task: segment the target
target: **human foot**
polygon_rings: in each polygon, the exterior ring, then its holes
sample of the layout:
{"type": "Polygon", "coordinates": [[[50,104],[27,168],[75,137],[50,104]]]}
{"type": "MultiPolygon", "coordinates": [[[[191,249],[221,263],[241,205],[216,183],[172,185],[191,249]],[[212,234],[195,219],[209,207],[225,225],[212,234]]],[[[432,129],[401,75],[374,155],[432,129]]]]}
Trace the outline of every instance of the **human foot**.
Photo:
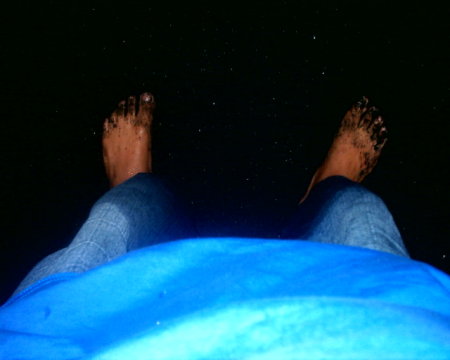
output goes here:
{"type": "Polygon", "coordinates": [[[364,97],[351,107],[343,117],[340,127],[327,154],[326,158],[313,177],[306,193],[300,202],[304,201],[315,184],[331,176],[340,175],[356,182],[362,182],[365,177],[372,171],[376,164],[381,153],[381,151],[387,140],[387,131],[385,126],[377,108],[373,106],[369,107],[369,103],[368,98],[364,97]]]}
{"type": "Polygon", "coordinates": [[[127,101],[121,101],[115,111],[104,121],[103,138],[103,158],[107,176],[112,187],[117,186],[140,172],[147,173],[152,172],[151,139],[151,127],[155,103],[153,95],[149,93],[143,93],[137,103],[135,96],[130,96],[127,101]]]}

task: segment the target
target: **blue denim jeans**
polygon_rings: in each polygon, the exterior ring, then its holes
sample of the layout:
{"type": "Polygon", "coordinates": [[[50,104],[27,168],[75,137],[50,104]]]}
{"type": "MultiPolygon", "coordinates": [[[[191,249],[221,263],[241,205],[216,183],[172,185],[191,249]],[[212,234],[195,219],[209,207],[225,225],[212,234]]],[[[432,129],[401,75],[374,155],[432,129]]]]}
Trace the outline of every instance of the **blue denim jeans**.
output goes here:
{"type": "Polygon", "coordinates": [[[58,273],[69,272],[83,272],[112,260],[132,250],[168,241],[197,236],[195,228],[186,211],[164,181],[155,175],[142,173],[111,189],[96,202],[91,210],[88,218],[70,244],[66,247],[48,256],[36,265],[20,284],[14,295],[42,278],[58,273]]]}
{"type": "Polygon", "coordinates": [[[307,198],[299,207],[293,218],[283,231],[282,238],[287,239],[300,239],[351,246],[361,247],[386,252],[397,255],[409,257],[401,236],[391,214],[382,200],[376,195],[361,185],[341,176],[332,176],[315,185],[307,198]]]}
{"type": "MultiPolygon", "coordinates": [[[[124,183],[110,190],[95,203],[87,219],[69,246],[50,255],[37,264],[21,283],[15,293],[19,292],[39,280],[54,274],[68,272],[83,272],[112,260],[132,250],[159,243],[183,238],[196,237],[196,232],[192,222],[175,197],[160,178],[151,174],[138,174],[124,183]]],[[[388,210],[382,200],[362,186],[343,177],[331,177],[316,185],[305,202],[301,204],[290,224],[285,230],[282,237],[286,239],[301,239],[321,242],[363,247],[404,256],[408,256],[399,232],[388,210]]]]}

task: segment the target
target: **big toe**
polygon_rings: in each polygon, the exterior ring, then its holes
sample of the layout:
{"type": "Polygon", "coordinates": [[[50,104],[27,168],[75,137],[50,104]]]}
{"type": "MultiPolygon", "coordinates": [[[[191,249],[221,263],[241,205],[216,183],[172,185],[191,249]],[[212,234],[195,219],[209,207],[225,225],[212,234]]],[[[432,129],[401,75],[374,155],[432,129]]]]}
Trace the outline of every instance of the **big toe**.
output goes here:
{"type": "Polygon", "coordinates": [[[146,92],[140,95],[140,108],[139,112],[144,114],[146,113],[149,115],[151,115],[155,106],[155,101],[154,97],[151,93],[147,92],[146,92]]]}
{"type": "Polygon", "coordinates": [[[360,100],[356,102],[354,106],[361,109],[366,108],[367,108],[369,101],[369,99],[365,96],[363,96],[360,100]]]}
{"type": "Polygon", "coordinates": [[[352,111],[354,115],[360,115],[366,112],[369,104],[369,99],[365,96],[362,97],[362,98],[355,103],[354,104],[352,107],[352,111]]]}

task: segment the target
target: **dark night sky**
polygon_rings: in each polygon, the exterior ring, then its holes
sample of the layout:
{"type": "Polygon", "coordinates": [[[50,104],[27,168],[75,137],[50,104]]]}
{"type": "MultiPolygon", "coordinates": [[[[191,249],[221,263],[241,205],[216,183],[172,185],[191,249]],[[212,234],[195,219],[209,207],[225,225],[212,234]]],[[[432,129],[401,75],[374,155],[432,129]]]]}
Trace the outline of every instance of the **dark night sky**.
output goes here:
{"type": "Polygon", "coordinates": [[[154,171],[173,178],[186,196],[203,235],[232,235],[274,237],[294,209],[316,167],[321,161],[344,112],[356,97],[367,95],[385,111],[390,138],[378,166],[365,184],[383,198],[392,211],[412,256],[450,272],[448,191],[450,63],[450,9],[410,1],[404,7],[392,1],[386,5],[376,2],[346,2],[345,6],[323,2],[279,1],[274,5],[213,5],[178,8],[174,5],[158,6],[153,2],[85,6],[69,2],[46,2],[33,5],[22,3],[3,11],[1,41],[2,65],[0,73],[2,86],[0,221],[1,301],[5,299],[30,268],[44,256],[68,243],[86,217],[92,204],[108,188],[101,162],[101,124],[122,98],[147,90],[154,93],[158,102],[154,130],[154,171]]]}

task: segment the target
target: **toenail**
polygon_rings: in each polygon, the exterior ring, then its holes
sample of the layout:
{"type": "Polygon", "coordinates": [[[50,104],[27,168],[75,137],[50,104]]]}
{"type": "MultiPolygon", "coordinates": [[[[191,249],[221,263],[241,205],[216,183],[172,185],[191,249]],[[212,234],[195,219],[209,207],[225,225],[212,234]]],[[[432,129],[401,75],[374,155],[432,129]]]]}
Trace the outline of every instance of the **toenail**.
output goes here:
{"type": "Polygon", "coordinates": [[[362,108],[366,107],[369,101],[367,97],[365,96],[363,96],[356,104],[356,105],[358,108],[362,108]]]}
{"type": "Polygon", "coordinates": [[[153,96],[149,94],[144,94],[142,100],[145,102],[153,102],[153,96]]]}

